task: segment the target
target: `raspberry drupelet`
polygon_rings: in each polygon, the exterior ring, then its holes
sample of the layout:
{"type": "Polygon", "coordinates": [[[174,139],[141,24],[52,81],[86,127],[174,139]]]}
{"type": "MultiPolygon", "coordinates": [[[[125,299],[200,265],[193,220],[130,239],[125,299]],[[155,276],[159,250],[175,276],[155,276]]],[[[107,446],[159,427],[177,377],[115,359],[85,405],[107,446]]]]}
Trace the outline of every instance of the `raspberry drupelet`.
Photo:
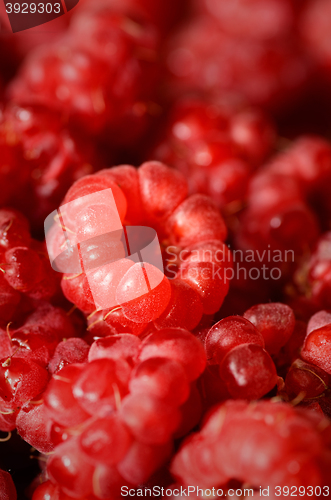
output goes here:
{"type": "Polygon", "coordinates": [[[31,238],[29,224],[25,216],[16,210],[4,208],[0,210],[0,255],[1,263],[0,268],[1,272],[0,281],[0,286],[2,291],[0,308],[2,312],[1,325],[11,320],[20,301],[29,299],[48,300],[52,298],[59,290],[59,282],[57,274],[51,268],[44,244],[31,238]]]}
{"type": "MultiPolygon", "coordinates": [[[[93,317],[97,308],[94,298],[111,297],[114,304],[112,308],[98,307],[104,310],[103,318],[111,328],[119,333],[130,332],[139,336],[148,325],[158,329],[166,327],[181,327],[192,330],[200,321],[203,314],[214,314],[220,307],[228,291],[229,281],[226,275],[226,268],[232,266],[230,252],[223,242],[226,236],[226,229],[222,216],[209,198],[198,194],[187,197],[187,184],[183,175],[177,171],[157,162],[147,162],[137,169],[129,166],[115,167],[81,179],[70,188],[63,202],[65,204],[84,196],[111,188],[113,193],[122,222],[127,227],[132,225],[151,226],[156,230],[164,253],[165,275],[153,265],[146,262],[144,268],[150,279],[158,283],[155,287],[142,293],[136,298],[134,290],[144,290],[140,264],[134,263],[129,256],[125,259],[121,258],[114,263],[76,274],[65,274],[62,279],[62,288],[65,296],[87,315],[91,317],[92,325],[96,322],[93,317]],[[168,260],[170,248],[175,260],[168,260]]],[[[91,236],[103,233],[103,216],[96,220],[89,207],[82,206],[82,210],[67,217],[71,230],[76,234],[91,236]]],[[[58,255],[64,238],[62,226],[56,224],[52,230],[50,247],[54,255],[58,255]]],[[[101,201],[93,207],[94,213],[103,214],[105,209],[101,201]]]]}
{"type": "Polygon", "coordinates": [[[331,146],[327,141],[319,137],[307,136],[301,136],[284,151],[269,161],[267,165],[251,179],[248,190],[248,206],[243,212],[240,226],[236,236],[237,245],[241,248],[263,249],[267,248],[276,249],[283,252],[290,248],[296,256],[304,254],[308,248],[312,249],[317,241],[320,230],[327,223],[330,212],[329,202],[330,194],[331,166],[331,146]]]}

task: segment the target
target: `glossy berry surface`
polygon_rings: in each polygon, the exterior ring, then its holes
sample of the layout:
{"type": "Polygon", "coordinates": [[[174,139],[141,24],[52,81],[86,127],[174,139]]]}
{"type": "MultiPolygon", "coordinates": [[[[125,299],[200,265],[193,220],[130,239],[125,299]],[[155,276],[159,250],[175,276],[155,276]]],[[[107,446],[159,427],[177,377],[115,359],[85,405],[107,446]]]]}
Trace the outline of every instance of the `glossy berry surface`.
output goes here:
{"type": "Polygon", "coordinates": [[[331,12],[328,0],[89,0],[60,2],[68,11],[51,21],[50,3],[46,5],[48,23],[19,31],[14,21],[38,21],[40,14],[16,16],[23,6],[0,3],[0,500],[120,500],[124,496],[207,497],[298,497],[315,500],[331,496],[331,146],[330,139],[331,12]]]}

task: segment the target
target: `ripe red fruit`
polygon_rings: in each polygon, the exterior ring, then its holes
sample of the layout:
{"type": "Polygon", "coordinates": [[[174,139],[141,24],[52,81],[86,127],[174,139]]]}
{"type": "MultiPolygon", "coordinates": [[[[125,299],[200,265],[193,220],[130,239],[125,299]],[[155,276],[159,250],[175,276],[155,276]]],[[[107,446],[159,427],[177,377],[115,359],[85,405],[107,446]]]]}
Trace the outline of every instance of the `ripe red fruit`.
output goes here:
{"type": "Polygon", "coordinates": [[[289,306],[281,303],[270,303],[266,304],[259,304],[251,308],[244,313],[244,317],[252,323],[263,336],[265,343],[265,348],[269,353],[274,354],[278,352],[282,346],[286,344],[293,332],[295,325],[295,319],[293,311],[289,306]]]}
{"type": "Polygon", "coordinates": [[[2,208],[0,212],[0,246],[1,252],[17,246],[26,246],[30,245],[31,240],[29,224],[26,218],[19,212],[15,210],[11,209],[2,208]]]}
{"type": "MultiPolygon", "coordinates": [[[[11,102],[4,109],[0,119],[0,150],[2,142],[8,147],[12,155],[7,161],[13,176],[12,188],[9,190],[7,204],[22,210],[32,223],[40,230],[47,215],[56,209],[70,185],[81,176],[86,175],[94,170],[96,158],[94,152],[94,146],[83,138],[76,135],[67,129],[67,125],[58,114],[40,106],[20,106],[11,102]]],[[[15,246],[26,246],[22,240],[16,242],[15,246]]],[[[24,240],[24,232],[21,238],[24,240]]]]}
{"type": "Polygon", "coordinates": [[[292,2],[288,0],[252,0],[248,2],[245,0],[239,0],[234,3],[220,2],[217,0],[203,0],[203,2],[210,13],[214,16],[221,28],[235,36],[260,39],[265,40],[284,36],[292,29],[294,15],[292,2]]]}
{"type": "Polygon", "coordinates": [[[75,16],[69,31],[57,44],[53,44],[31,53],[21,68],[18,76],[11,85],[10,94],[12,99],[20,103],[37,103],[58,111],[63,117],[68,116],[70,125],[93,135],[113,133],[114,146],[119,141],[127,145],[140,136],[146,121],[146,108],[145,101],[153,97],[154,73],[157,45],[156,35],[153,28],[145,22],[138,22],[125,15],[119,13],[104,4],[81,12],[75,16]],[[140,51],[149,53],[149,59],[141,60],[138,56],[140,51]],[[134,106],[141,101],[143,106],[134,106]],[[37,70],[39,78],[34,78],[37,70]]]}
{"type": "Polygon", "coordinates": [[[177,276],[192,287],[200,296],[202,302],[204,314],[213,314],[219,310],[229,289],[229,282],[226,275],[226,270],[222,267],[210,262],[199,262],[197,263],[193,263],[183,264],[179,270],[177,276]]]}
{"type": "Polygon", "coordinates": [[[331,313],[326,311],[319,311],[311,317],[307,325],[307,336],[312,332],[320,328],[328,325],[331,324],[331,313]]]}
{"type": "Polygon", "coordinates": [[[177,169],[184,174],[187,179],[191,195],[197,192],[209,195],[217,206],[225,212],[231,211],[231,204],[241,203],[246,194],[248,181],[253,169],[265,159],[272,147],[275,135],[272,125],[269,120],[260,110],[242,107],[212,99],[191,99],[183,98],[178,100],[172,110],[167,126],[153,152],[153,156],[177,169]]]}
{"type": "Polygon", "coordinates": [[[328,484],[329,444],[328,435],[330,428],[327,423],[327,430],[322,430],[320,425],[324,418],[308,410],[296,409],[287,404],[268,401],[261,401],[252,403],[241,401],[229,401],[214,408],[204,424],[201,431],[186,440],[172,462],[171,472],[182,485],[196,484],[207,488],[216,487],[232,479],[251,484],[261,484],[262,487],[316,485],[322,486],[328,484]]]}
{"type": "Polygon", "coordinates": [[[172,39],[167,59],[168,67],[173,76],[172,88],[183,95],[189,91],[198,91],[220,97],[226,93],[238,95],[246,102],[274,109],[298,98],[306,87],[309,74],[309,65],[305,56],[290,32],[286,37],[272,40],[260,40],[253,37],[243,39],[238,36],[232,36],[222,30],[215,19],[205,15],[197,18],[183,27],[181,31],[172,39]],[[288,72],[288,65],[297,67],[295,73],[288,72]],[[222,50],[215,50],[215,47],[222,47],[222,50]]]}
{"type": "MultiPolygon", "coordinates": [[[[179,173],[157,162],[146,162],[137,171],[126,164],[80,179],[69,190],[63,203],[76,202],[65,209],[66,226],[84,240],[109,232],[109,217],[104,216],[105,201],[96,201],[92,211],[85,196],[112,189],[121,221],[117,220],[119,231],[125,218],[125,224],[152,224],[158,232],[166,264],[168,256],[174,255],[169,244],[176,244],[175,251],[181,254],[181,246],[191,244],[190,248],[183,249],[188,256],[188,263],[183,262],[183,281],[176,279],[172,286],[159,267],[148,262],[136,263],[125,256],[122,243],[111,247],[117,260],[95,268],[97,259],[107,259],[109,252],[99,251],[92,242],[81,257],[86,271],[78,274],[71,273],[63,276],[62,289],[67,299],[74,303],[86,314],[90,314],[88,329],[102,336],[112,333],[132,333],[140,336],[152,321],[157,328],[172,326],[192,329],[201,321],[202,307],[205,314],[212,314],[219,309],[228,290],[228,277],[218,260],[222,255],[231,268],[230,252],[222,241],[226,236],[226,228],[222,216],[210,200],[206,196],[197,195],[185,199],[187,192],[185,180],[179,173]],[[201,275],[191,282],[185,265],[190,266],[190,259],[201,275]],[[98,325],[101,316],[98,310],[104,310],[104,318],[111,330],[98,325]],[[217,269],[212,263],[217,259],[217,269]]],[[[61,247],[65,242],[61,227],[54,227],[47,244],[54,259],[62,252],[61,247]]],[[[177,272],[177,264],[172,273],[166,265],[166,276],[177,272]]]]}

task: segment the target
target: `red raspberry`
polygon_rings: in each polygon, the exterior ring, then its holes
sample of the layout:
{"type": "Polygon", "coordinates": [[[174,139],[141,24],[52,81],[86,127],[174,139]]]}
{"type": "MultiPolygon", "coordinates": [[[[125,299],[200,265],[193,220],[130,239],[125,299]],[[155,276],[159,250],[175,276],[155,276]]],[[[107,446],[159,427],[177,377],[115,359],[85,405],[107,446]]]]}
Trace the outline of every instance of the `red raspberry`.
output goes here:
{"type": "Polygon", "coordinates": [[[48,108],[58,110],[63,117],[69,117],[69,123],[90,134],[103,134],[108,139],[110,133],[116,146],[121,142],[127,146],[140,135],[146,121],[147,111],[147,102],[151,99],[154,92],[156,51],[157,47],[155,32],[151,26],[139,23],[109,7],[101,5],[82,12],[75,17],[67,35],[57,43],[32,52],[23,65],[18,76],[11,85],[10,94],[15,101],[24,104],[42,104],[48,108]]]}
{"type": "Polygon", "coordinates": [[[327,220],[330,212],[328,187],[331,179],[331,149],[329,143],[320,138],[307,136],[299,139],[286,151],[275,158],[260,172],[251,180],[248,192],[248,207],[243,213],[240,227],[236,236],[237,244],[242,248],[256,248],[263,251],[270,245],[272,249],[284,250],[291,249],[297,254],[302,254],[307,246],[311,247],[316,241],[319,232],[318,221],[315,212],[319,215],[323,224],[327,220]]]}
{"type": "MultiPolygon", "coordinates": [[[[54,374],[43,396],[44,403],[32,409],[27,405],[19,412],[18,425],[21,434],[42,452],[55,448],[47,464],[47,471],[53,483],[57,485],[61,493],[78,498],[93,493],[93,498],[105,498],[116,496],[119,488],[128,481],[135,486],[145,481],[169,459],[174,435],[187,433],[198,421],[201,415],[199,394],[193,384],[190,389],[189,381],[194,381],[204,369],[205,359],[203,347],[197,339],[187,331],[175,328],[161,331],[148,337],[142,342],[133,335],[126,334],[99,339],[91,347],[89,364],[70,364],[54,374]],[[38,425],[39,435],[33,430],[33,425],[38,425]],[[192,410],[192,404],[197,404],[197,409],[192,410]],[[193,414],[188,417],[190,408],[193,414]]],[[[39,493],[51,491],[50,485],[46,485],[35,492],[37,500],[39,493]]]]}
{"type": "MultiPolygon", "coordinates": [[[[174,25],[180,20],[187,9],[188,5],[187,0],[183,0],[182,2],[178,2],[175,0],[159,0],[157,3],[152,0],[123,0],[120,4],[115,0],[100,0],[104,3],[119,11],[127,13],[134,14],[140,18],[142,17],[147,19],[151,23],[155,25],[160,29],[162,34],[165,34],[174,28],[174,25]]],[[[88,9],[91,3],[92,5],[94,0],[83,0],[86,5],[88,9]]]]}
{"type": "Polygon", "coordinates": [[[267,41],[263,41],[247,38],[234,37],[224,33],[214,19],[202,16],[183,28],[179,34],[173,38],[167,59],[168,67],[173,77],[173,87],[182,94],[189,90],[206,92],[218,96],[225,92],[239,96],[250,103],[276,110],[297,99],[305,90],[309,74],[309,65],[295,39],[288,37],[267,41]],[[215,47],[221,48],[216,52],[215,47]]]}
{"type": "Polygon", "coordinates": [[[11,182],[10,186],[3,201],[22,210],[39,228],[46,216],[58,206],[66,191],[76,179],[93,171],[94,155],[92,145],[76,137],[65,127],[63,122],[57,114],[48,109],[36,106],[20,106],[11,103],[4,110],[0,117],[0,149],[4,156],[1,161],[6,161],[8,173],[4,169],[2,175],[4,183],[11,182]]]}
{"type": "MultiPolygon", "coordinates": [[[[145,262],[143,270],[129,259],[119,258],[117,262],[84,273],[65,275],[61,281],[64,295],[86,313],[93,313],[95,309],[95,296],[100,305],[99,309],[105,309],[104,320],[118,333],[130,332],[140,335],[151,321],[155,321],[156,327],[171,326],[194,328],[199,322],[203,313],[212,315],[219,309],[228,290],[229,284],[226,274],[226,267],[232,267],[230,253],[222,242],[226,236],[226,227],[217,209],[206,196],[196,195],[186,198],[187,189],[185,181],[181,174],[157,162],[147,162],[137,170],[127,166],[116,167],[81,179],[71,187],[64,200],[65,204],[80,199],[66,214],[68,228],[83,239],[109,231],[109,219],[105,217],[102,203],[91,209],[84,201],[85,195],[111,188],[113,193],[120,217],[127,224],[153,225],[164,242],[163,246],[179,254],[174,270],[166,266],[166,273],[176,278],[171,290],[171,282],[153,265],[145,262]],[[114,314],[118,308],[107,309],[102,305],[105,297],[111,297],[114,304],[121,307],[121,313],[114,314]],[[145,275],[158,285],[148,291],[145,285],[145,275]],[[181,254],[191,255],[190,262],[184,260],[181,266],[181,254]],[[140,296],[136,297],[136,290],[142,290],[140,296]],[[191,306],[187,301],[187,297],[193,302],[191,306]],[[189,314],[194,304],[194,314],[189,314]],[[127,284],[135,282],[135,288],[127,284]]],[[[55,257],[60,253],[64,238],[61,227],[53,227],[48,248],[55,257]]],[[[97,329],[98,320],[93,320],[94,314],[90,314],[92,329],[94,322],[97,329]]],[[[93,251],[90,257],[92,264],[95,257],[93,251]]],[[[111,331],[104,329],[104,335],[108,335],[111,331]]],[[[166,265],[169,252],[164,255],[166,265]]]]}
{"type": "Polygon", "coordinates": [[[188,178],[189,188],[192,193],[199,192],[210,195],[216,204],[226,212],[228,205],[244,198],[248,180],[252,170],[263,161],[270,152],[274,139],[274,133],[273,126],[260,110],[242,108],[234,105],[230,106],[216,101],[183,99],[176,104],[172,112],[164,134],[154,151],[154,156],[164,162],[179,169],[188,178]]]}
{"type": "Polygon", "coordinates": [[[330,446],[329,425],[326,421],[326,429],[322,430],[320,425],[324,418],[307,410],[298,410],[286,404],[263,401],[250,404],[243,401],[230,401],[222,405],[215,407],[200,432],[192,435],[186,440],[172,462],[171,471],[182,485],[196,485],[207,488],[222,486],[229,480],[235,478],[241,482],[264,487],[285,486],[322,486],[329,483],[327,472],[330,461],[329,452],[330,446]]]}
{"type": "Polygon", "coordinates": [[[330,3],[326,0],[311,0],[313,1],[307,2],[300,21],[300,25],[301,33],[306,45],[306,48],[317,62],[323,68],[325,76],[329,79],[330,75],[331,53],[329,42],[330,22],[330,16],[331,12],[330,7],[330,3]]]}

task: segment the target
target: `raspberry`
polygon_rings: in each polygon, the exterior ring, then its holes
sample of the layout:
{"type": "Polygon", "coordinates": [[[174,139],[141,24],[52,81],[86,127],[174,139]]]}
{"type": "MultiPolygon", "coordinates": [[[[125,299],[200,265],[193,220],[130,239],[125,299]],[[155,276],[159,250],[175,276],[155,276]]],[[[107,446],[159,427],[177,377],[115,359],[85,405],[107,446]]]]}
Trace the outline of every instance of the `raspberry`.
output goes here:
{"type": "Polygon", "coordinates": [[[45,217],[58,206],[66,191],[74,181],[92,171],[95,160],[94,149],[90,143],[72,134],[58,115],[50,110],[39,106],[21,106],[12,103],[7,105],[0,117],[0,150],[9,156],[6,162],[10,170],[10,174],[13,178],[4,202],[23,210],[32,222],[40,227],[45,217]],[[25,197],[29,190],[29,200],[25,197]]]}
{"type": "Polygon", "coordinates": [[[11,85],[10,94],[15,101],[22,104],[41,104],[51,109],[55,109],[63,116],[68,116],[70,124],[92,135],[104,134],[107,138],[109,133],[113,134],[114,145],[122,141],[127,146],[140,135],[146,121],[146,101],[152,98],[157,44],[153,27],[145,23],[140,24],[126,15],[118,13],[107,5],[93,6],[75,16],[68,33],[55,44],[31,52],[22,67],[18,76],[11,85]]]}
{"type": "MultiPolygon", "coordinates": [[[[146,162],[137,171],[129,166],[120,166],[80,179],[68,191],[63,203],[80,200],[66,210],[66,227],[82,241],[109,232],[110,223],[102,200],[91,208],[84,197],[108,189],[112,190],[121,220],[113,220],[117,224],[124,220],[127,225],[134,223],[153,225],[164,240],[165,253],[164,259],[171,255],[169,242],[176,247],[176,252],[191,255],[192,263],[184,261],[173,284],[154,266],[146,262],[143,266],[123,257],[122,243],[117,248],[115,242],[112,247],[119,260],[95,269],[96,255],[102,260],[102,249],[97,255],[93,244],[84,255],[84,266],[87,273],[69,274],[62,277],[62,289],[66,297],[92,318],[96,309],[104,310],[104,320],[117,333],[132,333],[140,335],[153,320],[157,328],[169,326],[193,329],[201,321],[202,314],[212,314],[220,308],[229,287],[225,268],[227,264],[232,267],[230,253],[223,242],[226,235],[226,227],[217,209],[207,197],[198,194],[185,199],[187,191],[185,181],[182,175],[157,162],[146,162]],[[182,248],[188,245],[195,245],[188,249],[182,248]],[[133,198],[133,207],[129,204],[133,198]],[[116,307],[109,307],[111,303],[116,307]]],[[[61,227],[54,225],[49,234],[48,247],[53,259],[60,254],[64,238],[61,227]]],[[[98,320],[94,319],[89,325],[105,332],[102,336],[108,335],[112,332],[98,325],[98,320]]],[[[168,274],[176,275],[168,266],[168,274]]]]}
{"type": "Polygon", "coordinates": [[[136,441],[135,441],[129,452],[123,460],[119,463],[118,468],[119,473],[129,482],[138,485],[146,481],[152,474],[152,473],[168,460],[172,451],[172,446],[170,442],[162,445],[150,445],[136,441]]]}
{"type": "Polygon", "coordinates": [[[270,401],[262,401],[251,404],[241,401],[230,401],[215,408],[199,433],[193,435],[185,441],[172,463],[171,470],[181,485],[197,484],[202,487],[222,486],[232,478],[254,485],[270,486],[283,485],[289,486],[316,485],[322,486],[326,480],[329,449],[329,443],[324,432],[319,429],[321,418],[306,410],[297,410],[283,403],[274,403],[270,401]]]}
{"type": "Polygon", "coordinates": [[[88,414],[83,410],[75,399],[72,390],[72,385],[78,378],[83,369],[83,365],[79,365],[69,365],[61,370],[61,375],[55,375],[50,382],[44,395],[44,401],[48,411],[48,413],[58,424],[66,426],[73,426],[83,422],[88,418],[88,414]]]}
{"type": "Polygon", "coordinates": [[[203,347],[200,342],[186,331],[182,329],[172,328],[168,328],[154,333],[148,336],[142,343],[140,349],[139,360],[144,361],[151,358],[158,357],[170,358],[181,363],[185,369],[187,377],[191,381],[197,378],[203,371],[206,365],[206,361],[203,347]]]}
{"type": "Polygon", "coordinates": [[[49,453],[53,451],[54,447],[49,435],[47,415],[47,410],[44,404],[39,402],[32,402],[24,405],[17,415],[16,424],[18,435],[41,453],[49,453]]]}
{"type": "Polygon", "coordinates": [[[48,375],[47,371],[35,362],[17,358],[9,358],[0,360],[1,365],[0,372],[0,404],[8,405],[13,409],[19,407],[24,403],[31,400],[41,393],[42,393],[48,382],[48,375]]]}
{"type": "Polygon", "coordinates": [[[223,1],[211,0],[203,0],[208,10],[216,19],[221,28],[233,35],[241,37],[254,38],[264,40],[283,36],[287,34],[291,28],[293,23],[293,2],[290,0],[270,0],[266,1],[256,0],[250,1],[244,0],[240,0],[232,4],[223,1]],[[254,10],[254,15],[251,14],[254,10]]]}
{"type": "Polygon", "coordinates": [[[140,264],[135,264],[128,270],[119,283],[116,290],[116,299],[117,303],[122,304],[123,312],[128,319],[137,323],[148,323],[158,318],[165,310],[169,302],[171,294],[171,289],[169,281],[158,269],[149,264],[145,263],[143,269],[140,264]],[[149,283],[160,283],[149,291],[146,285],[146,275],[149,283]],[[134,298],[138,292],[142,297],[134,298]]]}
{"type": "Polygon", "coordinates": [[[323,140],[315,137],[305,136],[299,139],[285,152],[277,156],[266,165],[264,169],[251,180],[248,192],[248,207],[243,213],[239,230],[236,236],[237,244],[242,248],[250,248],[265,249],[269,244],[272,249],[276,249],[282,252],[290,248],[297,254],[302,254],[307,246],[312,247],[316,242],[319,231],[319,225],[316,215],[320,215],[323,223],[328,213],[328,195],[326,187],[331,179],[331,153],[330,144],[323,140]]]}
{"type": "Polygon", "coordinates": [[[116,0],[106,0],[108,4],[110,4],[118,9],[135,13],[138,15],[143,16],[158,27],[162,32],[166,33],[170,30],[172,30],[174,26],[181,18],[185,12],[187,7],[187,2],[185,0],[179,4],[179,3],[174,0],[161,0],[156,4],[151,0],[125,0],[119,5],[116,0]]]}
{"type": "Polygon", "coordinates": [[[227,231],[225,225],[216,208],[207,196],[195,194],[188,198],[178,207],[169,218],[166,229],[171,236],[171,242],[180,246],[188,246],[202,241],[215,240],[219,240],[223,241],[226,237],[227,231]],[[204,223],[208,220],[208,225],[204,223]]]}
{"type": "Polygon", "coordinates": [[[183,99],[178,101],[171,113],[165,133],[156,147],[153,154],[160,160],[178,169],[187,176],[191,193],[199,192],[210,195],[215,203],[221,208],[226,211],[228,205],[244,198],[248,180],[254,167],[260,164],[271,150],[274,139],[273,127],[266,116],[259,110],[226,105],[212,100],[193,100],[183,99]]]}
{"type": "MultiPolygon", "coordinates": [[[[205,361],[203,347],[195,337],[187,331],[175,328],[160,331],[147,337],[143,342],[135,336],[129,334],[115,335],[95,341],[90,350],[88,363],[70,364],[55,373],[43,395],[43,402],[34,407],[27,405],[21,409],[17,420],[20,433],[41,451],[55,449],[47,464],[47,472],[52,481],[59,489],[53,491],[79,498],[89,492],[95,498],[109,498],[116,495],[125,480],[135,485],[146,480],[169,459],[172,449],[174,436],[185,435],[201,418],[200,396],[194,384],[189,385],[189,381],[193,381],[204,371],[205,361]]],[[[35,494],[38,500],[37,492],[49,491],[50,485],[37,489],[35,494]]]]}
{"type": "Polygon", "coordinates": [[[201,91],[218,97],[226,92],[245,100],[251,104],[260,105],[275,110],[298,98],[306,88],[309,74],[309,65],[296,40],[289,34],[285,37],[272,40],[260,40],[253,38],[244,38],[232,36],[223,31],[215,20],[206,16],[200,16],[181,30],[172,40],[167,59],[168,66],[173,78],[172,87],[182,94],[188,91],[201,91]],[[221,50],[215,51],[215,47],[221,47],[221,50]],[[287,71],[290,66],[294,71],[287,71]]]}
{"type": "Polygon", "coordinates": [[[330,27],[330,3],[326,0],[313,0],[307,4],[303,12],[300,22],[301,33],[306,44],[306,48],[315,59],[318,64],[322,67],[325,73],[325,76],[329,77],[331,54],[330,47],[327,41],[330,27]]]}
{"type": "Polygon", "coordinates": [[[50,268],[48,259],[46,257],[44,244],[31,239],[28,222],[24,216],[15,210],[7,209],[0,209],[0,247],[1,263],[0,267],[1,273],[0,285],[3,292],[1,300],[3,309],[5,308],[3,320],[10,320],[20,300],[27,297],[46,300],[54,296],[57,291],[58,285],[56,274],[50,268]]]}
{"type": "Polygon", "coordinates": [[[203,307],[199,293],[183,280],[179,279],[174,279],[170,281],[171,291],[171,295],[169,303],[164,311],[154,322],[155,327],[161,330],[165,328],[177,327],[191,330],[196,326],[202,317],[203,307]]]}
{"type": "Polygon", "coordinates": [[[148,394],[133,394],[128,396],[125,400],[120,410],[120,416],[124,422],[138,441],[147,444],[161,444],[166,443],[170,440],[171,436],[178,426],[180,422],[180,415],[176,407],[166,403],[156,397],[152,396],[148,394]]]}

